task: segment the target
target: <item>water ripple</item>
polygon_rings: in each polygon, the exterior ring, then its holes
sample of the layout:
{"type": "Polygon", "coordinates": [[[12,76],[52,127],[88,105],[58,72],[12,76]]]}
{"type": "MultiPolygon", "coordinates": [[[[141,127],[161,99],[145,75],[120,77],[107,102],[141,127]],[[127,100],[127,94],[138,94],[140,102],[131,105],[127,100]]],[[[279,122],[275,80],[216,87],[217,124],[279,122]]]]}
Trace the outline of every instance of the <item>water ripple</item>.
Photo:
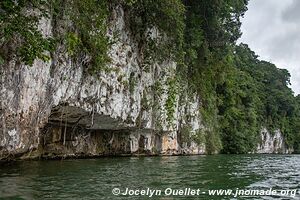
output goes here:
{"type": "MultiPolygon", "coordinates": [[[[300,156],[294,155],[285,156],[283,155],[218,155],[214,156],[195,156],[173,157],[108,158],[80,160],[48,161],[17,162],[9,166],[0,166],[0,198],[19,199],[136,199],[149,199],[132,196],[121,197],[117,198],[111,194],[111,190],[115,187],[122,189],[128,188],[133,189],[165,189],[169,187],[180,189],[188,187],[196,189],[206,190],[213,189],[262,189],[266,190],[272,188],[277,190],[288,189],[300,189],[300,156]]],[[[277,196],[245,197],[240,197],[236,198],[223,196],[201,196],[196,199],[290,199],[289,197],[277,196]]],[[[195,199],[186,197],[174,197],[159,196],[151,199],[171,200],[172,199],[195,199]]],[[[300,199],[299,193],[294,199],[300,199]]]]}

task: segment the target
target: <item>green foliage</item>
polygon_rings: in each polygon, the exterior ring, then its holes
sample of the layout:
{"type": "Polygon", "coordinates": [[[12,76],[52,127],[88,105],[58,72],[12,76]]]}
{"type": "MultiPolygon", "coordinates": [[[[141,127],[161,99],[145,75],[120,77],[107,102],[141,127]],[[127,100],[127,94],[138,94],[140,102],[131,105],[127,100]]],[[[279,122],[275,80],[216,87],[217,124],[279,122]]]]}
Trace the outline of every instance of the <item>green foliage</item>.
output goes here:
{"type": "Polygon", "coordinates": [[[148,99],[147,98],[147,94],[145,89],[143,92],[143,96],[141,100],[141,109],[146,111],[150,109],[151,107],[151,101],[150,103],[148,99]]]}
{"type": "MultiPolygon", "coordinates": [[[[111,68],[107,65],[110,61],[108,51],[112,42],[107,36],[109,16],[111,10],[115,5],[123,6],[125,19],[129,30],[139,46],[143,70],[150,70],[153,63],[161,63],[165,61],[176,61],[178,66],[175,76],[167,80],[168,95],[165,105],[167,112],[167,120],[170,124],[173,120],[177,99],[181,95],[179,91],[181,84],[187,84],[188,94],[197,93],[201,98],[201,110],[202,118],[207,128],[204,134],[201,130],[191,137],[191,130],[187,128],[183,131],[183,140],[205,141],[207,151],[212,154],[221,150],[224,153],[247,153],[255,150],[261,128],[265,126],[270,130],[280,129],[284,134],[288,146],[300,151],[300,96],[295,97],[290,87],[290,75],[287,70],[279,69],[271,63],[259,60],[257,55],[244,44],[236,45],[236,41],[241,36],[240,25],[240,19],[247,9],[248,0],[115,0],[56,0],[52,1],[44,0],[1,0],[0,5],[0,66],[13,59],[31,66],[36,58],[46,61],[50,59],[51,52],[55,51],[55,43],[64,46],[66,51],[78,64],[82,64],[89,73],[94,74],[102,70],[108,72],[113,71],[117,72],[118,68],[111,68]],[[53,37],[44,37],[38,27],[41,18],[49,18],[50,14],[53,25],[53,37]]],[[[132,94],[137,81],[132,73],[128,82],[123,82],[132,94]]],[[[164,91],[163,87],[159,81],[152,87],[155,93],[154,98],[159,98],[164,91]]],[[[149,107],[145,103],[143,107],[149,107]]]]}
{"type": "MultiPolygon", "coordinates": [[[[180,73],[188,79],[189,88],[197,92],[202,98],[202,104],[201,113],[205,124],[208,128],[206,136],[206,148],[210,153],[214,153],[222,149],[221,138],[224,143],[224,131],[226,122],[232,125],[232,120],[226,119],[230,114],[228,109],[226,116],[222,116],[219,111],[220,107],[226,100],[219,95],[220,85],[224,85],[229,75],[233,70],[231,66],[233,58],[232,49],[240,35],[240,18],[246,10],[247,1],[241,0],[231,0],[233,1],[219,0],[206,1],[198,0],[185,0],[186,12],[184,43],[185,55],[184,60],[185,64],[181,66],[180,73]]],[[[230,130],[228,134],[232,134],[232,129],[226,128],[230,130]]],[[[230,83],[230,86],[235,85],[230,83]]],[[[229,105],[233,107],[236,105],[229,105]]]]}
{"type": "Polygon", "coordinates": [[[170,125],[172,123],[174,119],[174,115],[176,107],[177,97],[179,88],[177,79],[175,78],[168,78],[167,82],[168,88],[168,96],[165,105],[167,112],[167,120],[170,125]]]}
{"type": "Polygon", "coordinates": [[[180,139],[181,145],[185,143],[189,146],[190,145],[192,141],[191,134],[192,128],[188,125],[184,125],[184,126],[180,128],[180,139]]]}
{"type": "Polygon", "coordinates": [[[0,1],[0,34],[1,38],[0,45],[1,47],[0,54],[2,62],[16,59],[31,66],[36,58],[46,61],[50,59],[50,53],[54,51],[55,43],[61,43],[66,45],[67,52],[76,60],[83,55],[89,57],[89,61],[85,64],[89,72],[94,73],[104,68],[110,59],[107,53],[110,45],[110,41],[106,35],[107,29],[108,5],[107,1],[87,0],[56,0],[52,1],[44,0],[22,0],[18,1],[8,0],[0,1]],[[54,28],[54,38],[45,38],[42,34],[38,27],[39,21],[43,18],[49,18],[51,14],[54,28]],[[60,24],[57,22],[63,19],[65,20],[60,24]]]}
{"type": "Polygon", "coordinates": [[[205,138],[206,134],[205,131],[204,131],[200,129],[198,130],[193,134],[192,134],[191,138],[195,143],[199,145],[204,144],[206,144],[206,136],[205,138]]]}
{"type": "Polygon", "coordinates": [[[299,103],[297,104],[290,88],[288,87],[290,75],[286,70],[279,69],[273,64],[263,61],[258,60],[254,52],[250,50],[247,46],[243,44],[236,46],[235,41],[241,36],[240,27],[240,18],[246,10],[247,0],[214,0],[210,1],[190,0],[185,0],[184,4],[187,10],[186,15],[184,41],[185,56],[184,60],[186,68],[180,69],[180,73],[189,80],[188,85],[202,97],[202,106],[201,113],[206,126],[211,128],[207,136],[207,148],[211,152],[215,151],[213,147],[220,147],[221,145],[217,141],[222,141],[222,152],[227,153],[246,153],[255,151],[258,140],[259,132],[264,125],[270,130],[280,129],[284,134],[290,147],[299,145],[296,141],[299,134],[297,128],[299,125],[299,103]]]}
{"type": "Polygon", "coordinates": [[[89,57],[88,63],[84,63],[88,71],[93,74],[106,69],[106,65],[109,63],[110,59],[107,53],[110,46],[110,41],[106,34],[107,32],[108,5],[108,1],[86,0],[55,0],[52,5],[54,12],[54,17],[58,18],[61,16],[61,12],[70,20],[70,24],[64,24],[66,30],[63,34],[58,36],[63,40],[66,46],[68,53],[76,60],[83,55],[89,57]],[[64,5],[65,9],[59,8],[64,5]]]}
{"type": "Polygon", "coordinates": [[[142,46],[144,57],[143,65],[149,65],[156,61],[159,62],[170,58],[179,62],[182,57],[182,49],[184,29],[184,16],[185,8],[180,0],[162,0],[158,1],[154,0],[125,0],[123,5],[128,12],[128,19],[130,27],[136,39],[142,46]]]}
{"type": "Polygon", "coordinates": [[[243,44],[235,47],[231,67],[227,67],[227,80],[222,84],[217,86],[217,93],[221,103],[218,106],[223,145],[223,153],[246,153],[254,151],[258,142],[258,136],[262,127],[267,127],[270,131],[278,129],[282,131],[285,137],[288,147],[294,147],[296,140],[297,130],[296,126],[299,115],[298,105],[291,89],[288,87],[290,83],[290,74],[285,70],[276,68],[272,63],[258,60],[254,52],[249,49],[247,45],[243,44]]]}
{"type": "Polygon", "coordinates": [[[220,126],[221,127],[223,146],[224,144],[223,152],[230,153],[245,153],[252,152],[256,146],[257,142],[257,136],[260,128],[257,122],[257,106],[255,101],[257,97],[252,77],[245,73],[235,68],[231,68],[231,72],[228,72],[227,78],[225,82],[221,85],[217,85],[217,92],[219,100],[218,113],[220,126]]]}
{"type": "Polygon", "coordinates": [[[269,62],[263,61],[258,60],[256,55],[249,49],[247,45],[243,44],[236,47],[237,56],[236,57],[236,62],[239,68],[246,72],[254,78],[254,83],[256,87],[257,92],[255,93],[259,96],[258,111],[258,119],[262,124],[266,125],[269,130],[280,129],[284,134],[290,147],[295,141],[291,135],[296,133],[293,127],[295,123],[293,123],[299,114],[298,105],[296,98],[295,98],[292,90],[288,87],[290,84],[290,75],[287,70],[281,69],[276,68],[276,66],[269,62]]]}
{"type": "Polygon", "coordinates": [[[219,152],[222,147],[222,142],[218,133],[213,131],[207,131],[205,135],[205,139],[206,151],[208,154],[215,154],[219,152]]]}
{"type": "Polygon", "coordinates": [[[74,56],[75,54],[79,49],[78,49],[81,43],[80,39],[77,34],[70,32],[66,34],[66,38],[65,41],[66,39],[67,52],[70,54],[68,55],[74,56]]]}
{"type": "Polygon", "coordinates": [[[0,65],[4,64],[5,61],[4,60],[0,55],[0,65]]]}
{"type": "Polygon", "coordinates": [[[13,59],[24,63],[28,65],[32,65],[35,59],[38,58],[44,61],[48,61],[50,59],[48,51],[54,51],[54,40],[50,38],[45,38],[42,34],[38,28],[40,18],[47,17],[49,13],[47,8],[48,4],[48,0],[21,0],[17,1],[9,0],[2,0],[0,3],[0,49],[1,64],[7,62],[13,59]]]}
{"type": "Polygon", "coordinates": [[[133,94],[135,88],[137,83],[137,79],[134,74],[135,73],[131,73],[129,79],[129,88],[130,94],[133,94]]]}
{"type": "Polygon", "coordinates": [[[184,126],[180,128],[180,140],[181,144],[186,143],[188,147],[189,146],[191,145],[191,142],[194,142],[199,145],[207,143],[206,142],[205,133],[202,129],[201,131],[200,129],[195,132],[192,132],[192,127],[189,125],[184,125],[184,126]]]}

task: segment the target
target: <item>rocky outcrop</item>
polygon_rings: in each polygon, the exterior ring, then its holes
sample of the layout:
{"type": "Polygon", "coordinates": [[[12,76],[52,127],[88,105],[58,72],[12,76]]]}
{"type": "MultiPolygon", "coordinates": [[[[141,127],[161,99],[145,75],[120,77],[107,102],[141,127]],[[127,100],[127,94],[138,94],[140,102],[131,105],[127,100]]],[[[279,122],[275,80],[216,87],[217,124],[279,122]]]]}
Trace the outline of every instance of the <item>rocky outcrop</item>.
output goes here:
{"type": "Polygon", "coordinates": [[[267,154],[276,153],[286,154],[287,153],[292,153],[293,151],[293,150],[287,147],[285,141],[284,137],[281,132],[280,130],[275,130],[274,133],[270,133],[266,128],[263,128],[261,132],[261,140],[257,148],[257,153],[267,154]]]}
{"type": "MultiPolygon", "coordinates": [[[[188,126],[191,134],[206,128],[202,125],[199,111],[200,99],[197,95],[187,93],[185,88],[177,88],[176,85],[170,86],[170,80],[176,79],[175,75],[176,63],[170,60],[166,60],[160,64],[154,64],[145,69],[142,64],[141,51],[139,45],[131,36],[124,19],[124,10],[118,6],[114,11],[108,34],[119,33],[117,41],[113,44],[109,53],[112,60],[110,65],[96,75],[87,75],[84,68],[84,57],[78,63],[71,60],[61,46],[53,56],[51,62],[46,63],[38,60],[30,67],[11,61],[9,65],[2,68],[0,73],[1,79],[0,97],[1,105],[0,115],[1,119],[0,132],[0,158],[5,159],[10,157],[19,158],[48,157],[91,156],[131,154],[179,154],[183,153],[194,154],[205,153],[205,144],[200,142],[180,142],[181,128],[188,126]],[[170,95],[170,87],[174,93],[175,88],[175,95],[170,95]],[[167,102],[172,102],[171,109],[167,102]]],[[[50,20],[42,20],[41,29],[46,37],[52,34],[53,28],[50,20]]]]}
{"type": "MultiPolygon", "coordinates": [[[[209,127],[204,126],[200,116],[201,99],[198,95],[188,92],[187,86],[183,83],[178,86],[176,74],[176,63],[171,59],[145,66],[143,62],[142,47],[134,38],[127,25],[124,10],[120,6],[115,8],[110,19],[108,34],[114,41],[109,52],[111,63],[106,66],[95,75],[91,75],[86,72],[85,63],[89,58],[84,56],[75,61],[69,57],[63,45],[59,46],[55,53],[51,54],[51,62],[45,62],[37,59],[31,67],[12,61],[7,65],[0,69],[0,104],[0,159],[19,158],[32,158],[41,157],[46,158],[115,155],[133,155],[140,154],[153,155],[162,154],[166,155],[191,154],[204,154],[208,152],[205,142],[209,127]]],[[[262,133],[262,140],[257,149],[257,153],[286,153],[290,152],[286,147],[282,136],[278,130],[273,136],[265,129],[262,133]]],[[[39,25],[45,37],[50,36],[55,32],[62,31],[59,27],[53,27],[52,21],[43,19],[39,25]]],[[[155,35],[160,34],[153,30],[148,30],[155,35]]]]}

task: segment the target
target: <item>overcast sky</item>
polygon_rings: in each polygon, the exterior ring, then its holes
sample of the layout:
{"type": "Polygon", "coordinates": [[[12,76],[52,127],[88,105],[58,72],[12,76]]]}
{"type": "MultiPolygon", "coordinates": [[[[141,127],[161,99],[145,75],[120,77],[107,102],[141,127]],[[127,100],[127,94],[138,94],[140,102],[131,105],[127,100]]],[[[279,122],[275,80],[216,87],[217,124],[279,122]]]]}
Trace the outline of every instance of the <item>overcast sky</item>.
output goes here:
{"type": "Polygon", "coordinates": [[[280,68],[287,68],[291,74],[291,78],[292,88],[296,94],[300,94],[300,0],[250,0],[249,2],[248,9],[242,22],[242,30],[243,34],[239,42],[247,43],[250,47],[263,60],[269,61],[275,64],[280,68]]]}

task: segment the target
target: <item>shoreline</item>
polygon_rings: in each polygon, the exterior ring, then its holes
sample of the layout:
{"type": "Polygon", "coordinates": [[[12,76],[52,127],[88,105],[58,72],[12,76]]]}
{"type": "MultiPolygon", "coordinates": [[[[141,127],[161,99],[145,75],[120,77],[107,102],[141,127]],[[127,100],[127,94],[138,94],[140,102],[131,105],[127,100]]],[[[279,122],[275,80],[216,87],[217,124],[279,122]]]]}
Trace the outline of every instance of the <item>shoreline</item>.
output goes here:
{"type": "Polygon", "coordinates": [[[127,154],[107,155],[77,155],[59,156],[55,156],[51,157],[47,156],[33,157],[24,157],[10,158],[0,159],[0,164],[12,163],[26,161],[26,162],[35,161],[54,161],[73,160],[79,160],[92,159],[113,158],[137,157],[181,157],[202,156],[213,156],[224,155],[228,156],[247,155],[273,155],[271,156],[278,155],[300,155],[299,153],[255,153],[235,154],[228,154],[218,153],[216,154],[127,154]]]}

